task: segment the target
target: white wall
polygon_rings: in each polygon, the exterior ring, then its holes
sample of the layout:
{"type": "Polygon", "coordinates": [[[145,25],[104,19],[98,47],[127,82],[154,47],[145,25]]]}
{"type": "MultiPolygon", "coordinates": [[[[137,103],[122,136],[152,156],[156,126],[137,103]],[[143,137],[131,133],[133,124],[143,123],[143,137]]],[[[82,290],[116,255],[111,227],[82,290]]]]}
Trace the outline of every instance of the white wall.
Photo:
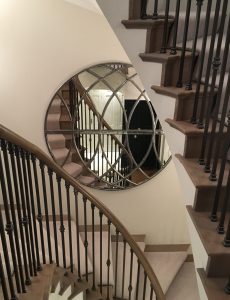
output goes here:
{"type": "MultiPolygon", "coordinates": [[[[0,0],[0,71],[0,122],[36,144],[47,152],[43,134],[43,127],[46,110],[52,96],[59,86],[71,76],[84,68],[96,63],[112,61],[130,62],[103,16],[85,10],[61,0],[0,0]]],[[[148,233],[148,242],[155,243],[171,243],[188,242],[188,237],[185,219],[185,214],[176,173],[172,162],[159,176],[146,184],[128,191],[118,192],[106,192],[89,190],[93,193],[115,212],[132,233],[148,233]]]]}

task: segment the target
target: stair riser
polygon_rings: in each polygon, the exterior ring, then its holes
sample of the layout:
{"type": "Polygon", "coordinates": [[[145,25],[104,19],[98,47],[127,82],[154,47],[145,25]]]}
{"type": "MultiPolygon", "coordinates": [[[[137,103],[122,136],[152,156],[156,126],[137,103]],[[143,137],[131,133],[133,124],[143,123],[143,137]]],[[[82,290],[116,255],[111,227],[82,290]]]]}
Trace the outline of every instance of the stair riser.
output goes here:
{"type": "MultiPolygon", "coordinates": [[[[186,158],[195,158],[199,159],[201,151],[202,146],[203,136],[201,135],[197,136],[187,136],[185,140],[185,145],[184,152],[183,156],[186,158]]],[[[212,149],[214,149],[216,148],[217,140],[218,142],[218,146],[220,149],[219,158],[223,157],[224,140],[225,136],[224,134],[222,139],[221,140],[221,144],[217,139],[217,135],[215,135],[214,141],[212,149]]],[[[207,139],[207,148],[209,147],[210,141],[210,134],[207,139]]],[[[212,153],[212,158],[214,154],[215,153],[212,153]]]]}
{"type": "MultiPolygon", "coordinates": [[[[208,262],[206,273],[208,277],[229,277],[230,263],[230,254],[226,255],[223,254],[221,255],[210,256],[208,262]]],[[[223,237],[224,239],[224,236],[223,237]]]]}

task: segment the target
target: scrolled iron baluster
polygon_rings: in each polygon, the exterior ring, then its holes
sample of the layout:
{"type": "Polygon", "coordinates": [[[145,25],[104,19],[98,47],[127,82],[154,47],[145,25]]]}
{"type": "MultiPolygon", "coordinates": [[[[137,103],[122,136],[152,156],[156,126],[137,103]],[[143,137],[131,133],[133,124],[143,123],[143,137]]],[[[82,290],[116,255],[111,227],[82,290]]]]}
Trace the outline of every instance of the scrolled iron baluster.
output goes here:
{"type": "Polygon", "coordinates": [[[52,255],[51,239],[50,234],[49,214],[48,207],[47,191],[46,186],[45,171],[44,173],[45,166],[44,161],[43,163],[40,159],[40,166],[42,181],[43,197],[44,199],[43,204],[44,202],[45,215],[45,219],[47,234],[48,249],[49,255],[49,260],[50,264],[53,262],[52,255]]]}
{"type": "Polygon", "coordinates": [[[41,205],[40,192],[38,181],[38,175],[37,170],[36,157],[33,153],[31,156],[33,168],[34,179],[36,195],[37,209],[37,219],[39,226],[40,235],[40,239],[42,254],[43,264],[46,264],[45,250],[44,241],[43,227],[42,223],[43,221],[43,217],[41,209],[41,205]]]}
{"type": "Polygon", "coordinates": [[[56,212],[55,203],[54,194],[53,177],[53,172],[49,167],[48,172],[50,187],[51,204],[52,210],[52,218],[53,224],[54,238],[55,250],[56,260],[56,264],[59,268],[59,257],[58,244],[57,229],[56,212]]]}

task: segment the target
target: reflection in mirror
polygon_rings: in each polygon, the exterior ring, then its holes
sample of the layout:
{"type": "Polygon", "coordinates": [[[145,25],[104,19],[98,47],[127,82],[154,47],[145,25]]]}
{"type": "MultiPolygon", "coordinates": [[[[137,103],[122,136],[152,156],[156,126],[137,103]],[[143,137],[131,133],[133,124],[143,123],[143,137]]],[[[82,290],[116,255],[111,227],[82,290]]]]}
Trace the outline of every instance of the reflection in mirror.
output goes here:
{"type": "Polygon", "coordinates": [[[119,190],[134,187],[147,181],[157,174],[169,162],[171,155],[162,128],[152,105],[143,89],[139,78],[131,65],[119,63],[109,63],[90,67],[82,71],[68,80],[55,94],[47,110],[45,124],[45,135],[48,148],[54,160],[81,183],[98,189],[119,190]]]}

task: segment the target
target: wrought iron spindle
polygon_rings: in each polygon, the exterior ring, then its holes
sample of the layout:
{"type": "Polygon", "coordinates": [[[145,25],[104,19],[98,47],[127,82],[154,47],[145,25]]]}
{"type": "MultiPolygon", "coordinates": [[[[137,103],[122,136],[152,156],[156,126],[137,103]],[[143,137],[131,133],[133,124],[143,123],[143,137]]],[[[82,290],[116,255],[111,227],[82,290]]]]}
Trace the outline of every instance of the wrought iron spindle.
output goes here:
{"type": "Polygon", "coordinates": [[[14,202],[13,189],[11,178],[10,167],[9,160],[7,152],[7,145],[10,155],[14,154],[12,153],[13,149],[8,145],[6,143],[3,139],[2,142],[2,146],[4,165],[5,163],[6,182],[8,190],[8,199],[10,203],[11,216],[12,220],[14,238],[17,257],[18,263],[18,268],[20,276],[20,282],[22,291],[25,291],[25,286],[23,269],[22,264],[21,252],[19,240],[18,227],[16,217],[14,202]]]}
{"type": "Polygon", "coordinates": [[[223,240],[223,245],[226,247],[230,247],[230,220],[229,218],[228,225],[224,241],[223,240]]]}
{"type": "MultiPolygon", "coordinates": [[[[213,63],[213,67],[212,78],[211,87],[209,95],[209,98],[211,102],[206,108],[205,121],[205,125],[202,143],[201,150],[200,158],[200,162],[203,162],[205,157],[205,153],[207,144],[207,140],[210,121],[214,99],[216,84],[216,82],[217,74],[221,64],[220,56],[221,50],[222,41],[223,37],[226,14],[226,13],[228,2],[229,1],[225,0],[223,4],[222,11],[221,21],[219,30],[218,37],[217,45],[214,59],[212,65],[213,63]]],[[[204,167],[205,172],[210,172],[210,161],[206,161],[205,168],[204,167]]]]}
{"type": "MultiPolygon", "coordinates": [[[[205,166],[207,170],[210,170],[210,165],[213,152],[215,138],[216,134],[215,135],[217,125],[219,118],[218,118],[221,100],[222,96],[226,67],[229,53],[230,33],[230,18],[229,16],[228,27],[226,37],[225,47],[224,52],[222,63],[222,68],[221,70],[219,84],[218,89],[215,106],[214,111],[212,115],[212,125],[207,152],[207,157],[205,166]]],[[[218,131],[219,141],[221,142],[220,138],[223,132],[226,115],[227,106],[226,106],[222,108],[221,122],[221,127],[219,127],[219,133],[218,131]]],[[[210,176],[210,180],[216,180],[216,174],[211,173],[210,176]]],[[[219,148],[219,144],[215,144],[217,145],[215,146],[219,148]]]]}
{"type": "Polygon", "coordinates": [[[92,202],[91,206],[92,216],[92,259],[93,275],[93,281],[92,290],[96,290],[95,277],[95,206],[92,202]]]}
{"type": "Polygon", "coordinates": [[[102,263],[103,247],[102,231],[102,228],[103,214],[100,210],[99,212],[100,226],[100,292],[102,295],[102,271],[103,273],[102,268],[102,263]]]}
{"type": "Polygon", "coordinates": [[[26,202],[25,202],[28,215],[27,214],[28,220],[28,224],[30,239],[31,249],[31,253],[33,265],[33,272],[36,277],[37,275],[37,263],[35,255],[35,249],[34,236],[32,223],[31,218],[32,214],[31,213],[31,208],[29,190],[29,183],[27,173],[26,160],[26,156],[27,154],[22,148],[20,152],[21,156],[22,165],[24,184],[25,198],[26,202]]]}
{"type": "Polygon", "coordinates": [[[111,222],[112,221],[108,220],[108,248],[107,263],[106,262],[107,266],[107,300],[110,300],[110,272],[111,260],[110,255],[111,239],[111,222]]]}
{"type": "Polygon", "coordinates": [[[196,0],[197,9],[196,14],[196,21],[194,35],[193,39],[192,54],[192,61],[190,71],[189,80],[187,84],[186,85],[186,90],[192,90],[192,83],[193,73],[196,61],[196,54],[197,42],[199,30],[200,21],[201,11],[203,3],[203,0],[196,0]]]}
{"type": "MultiPolygon", "coordinates": [[[[8,249],[7,244],[5,233],[3,220],[1,206],[0,207],[0,234],[3,252],[5,263],[7,275],[8,282],[11,296],[11,300],[17,300],[16,293],[14,286],[12,275],[12,272],[10,264],[9,253],[8,249]]],[[[15,255],[14,248],[11,248],[11,252],[13,259],[13,263],[14,265],[15,255]]],[[[12,240],[12,237],[9,236],[10,240],[12,240]]],[[[15,269],[16,271],[17,273],[17,269],[15,269]]],[[[17,284],[16,285],[17,287],[17,284]]]]}
{"type": "Polygon", "coordinates": [[[193,111],[191,121],[191,123],[196,124],[197,120],[198,103],[200,95],[200,91],[202,75],[203,74],[204,62],[206,52],[206,48],[208,35],[210,19],[212,6],[212,0],[210,0],[209,2],[208,0],[206,12],[205,25],[203,35],[202,47],[199,55],[200,61],[199,65],[197,82],[196,87],[196,91],[194,101],[193,111]]]}
{"type": "Polygon", "coordinates": [[[80,282],[81,278],[81,267],[80,263],[81,259],[80,248],[80,238],[79,221],[79,213],[78,196],[78,192],[75,188],[74,190],[75,204],[75,208],[76,226],[76,232],[77,250],[77,263],[78,279],[80,282]]]}
{"type": "Polygon", "coordinates": [[[116,242],[115,258],[115,277],[114,292],[115,290],[114,295],[115,299],[117,296],[117,287],[118,271],[118,261],[119,249],[118,245],[119,247],[119,231],[120,230],[116,229],[116,239],[115,244],[116,242]]]}
{"type": "Polygon", "coordinates": [[[215,193],[215,195],[212,210],[210,218],[212,222],[216,222],[217,220],[217,214],[220,198],[222,187],[225,169],[226,168],[227,158],[228,153],[230,144],[230,112],[228,115],[228,121],[227,134],[227,139],[225,142],[223,153],[223,158],[222,156],[221,164],[218,181],[215,193]]]}
{"type": "MultiPolygon", "coordinates": [[[[21,244],[24,270],[25,274],[25,282],[26,284],[30,284],[31,283],[29,274],[27,257],[26,252],[25,239],[23,227],[23,221],[21,209],[19,191],[19,186],[17,174],[15,159],[15,148],[10,142],[9,146],[9,150],[11,161],[11,165],[13,178],[15,195],[17,209],[17,213],[19,222],[19,227],[21,244]]],[[[22,287],[22,291],[25,292],[25,288],[23,291],[23,285],[22,287]]]]}
{"type": "Polygon", "coordinates": [[[51,200],[52,214],[53,228],[54,236],[55,254],[56,260],[56,264],[59,268],[59,256],[58,245],[57,228],[56,214],[55,201],[54,194],[53,177],[53,172],[49,167],[48,172],[49,177],[50,191],[51,200]]]}
{"type": "MultiPolygon", "coordinates": [[[[211,40],[209,48],[209,52],[208,61],[207,65],[205,78],[204,89],[202,96],[201,106],[199,116],[198,123],[197,127],[202,130],[204,126],[203,124],[204,120],[204,115],[206,106],[207,98],[211,99],[209,98],[211,97],[207,97],[208,95],[209,82],[210,78],[211,70],[213,59],[214,49],[215,45],[216,35],[218,28],[219,15],[221,3],[221,1],[216,1],[215,12],[212,29],[211,40]]],[[[203,158],[204,157],[200,158],[200,164],[205,163],[203,158]]],[[[202,56],[201,59],[203,58],[202,56]]]]}
{"type": "Polygon", "coordinates": [[[84,239],[85,255],[85,259],[86,279],[87,283],[89,279],[88,276],[88,238],[87,231],[88,233],[87,222],[87,198],[83,196],[84,212],[84,239]]]}
{"type": "Polygon", "coordinates": [[[173,27],[173,40],[171,49],[170,54],[174,55],[177,54],[177,41],[178,27],[179,21],[180,5],[180,0],[177,0],[176,6],[176,10],[174,22],[173,27]]]}
{"type": "Polygon", "coordinates": [[[68,225],[69,239],[69,246],[70,264],[70,269],[73,274],[74,269],[73,256],[72,235],[72,232],[71,217],[70,198],[70,184],[66,182],[65,183],[66,190],[67,208],[68,225]]]}
{"type": "Polygon", "coordinates": [[[140,18],[142,19],[146,19],[147,17],[147,0],[141,0],[141,9],[140,18]]]}
{"type": "Polygon", "coordinates": [[[189,22],[191,7],[191,0],[187,0],[186,14],[184,28],[183,38],[182,45],[181,54],[179,70],[179,74],[177,83],[177,87],[182,87],[182,83],[184,68],[185,54],[186,50],[187,38],[188,32],[189,22]]]}
{"type": "Polygon", "coordinates": [[[128,291],[129,289],[129,300],[131,300],[132,291],[133,289],[132,285],[133,269],[133,251],[131,247],[130,249],[130,277],[128,291]]]}
{"type": "Polygon", "coordinates": [[[138,300],[139,298],[139,286],[140,272],[140,262],[138,259],[137,277],[136,286],[136,295],[135,299],[138,300]]]}
{"type": "Polygon", "coordinates": [[[153,294],[154,290],[152,286],[151,285],[150,296],[150,300],[153,300],[153,294]]]}
{"type": "Polygon", "coordinates": [[[230,278],[229,276],[228,282],[225,288],[225,292],[226,294],[230,294],[230,278]]]}
{"type": "MultiPolygon", "coordinates": [[[[19,276],[18,266],[17,259],[17,249],[15,248],[14,233],[14,228],[13,223],[10,216],[10,210],[8,202],[7,190],[6,185],[6,178],[5,178],[3,166],[1,154],[0,155],[0,181],[2,193],[6,222],[5,230],[7,233],[9,237],[10,247],[12,258],[14,268],[16,285],[18,293],[22,292],[21,291],[21,286],[19,276]]],[[[5,235],[4,231],[3,222],[3,221],[0,222],[1,228],[0,228],[3,232],[1,236],[2,244],[7,242],[6,241],[5,235]],[[5,239],[4,241],[2,240],[5,239]]],[[[5,248],[4,252],[5,258],[6,261],[9,260],[8,254],[7,247],[3,246],[5,248]]],[[[5,146],[4,140],[0,140],[0,145],[3,150],[5,146]]],[[[1,207],[0,209],[0,218],[2,218],[1,207]]]]}
{"type": "Polygon", "coordinates": [[[27,174],[29,183],[30,197],[31,210],[32,214],[33,227],[34,239],[35,245],[36,259],[37,267],[37,271],[40,271],[41,269],[40,257],[39,252],[38,238],[36,222],[36,218],[34,197],[33,184],[32,180],[31,163],[30,161],[31,157],[30,155],[27,151],[26,155],[27,165],[27,174]]]}
{"type": "Polygon", "coordinates": [[[40,239],[42,253],[43,263],[44,265],[46,262],[45,251],[44,240],[43,227],[42,223],[43,217],[41,209],[40,191],[39,188],[38,177],[37,168],[36,159],[35,155],[32,154],[31,156],[33,167],[34,179],[36,195],[37,209],[37,220],[39,225],[40,239]]]}
{"type": "Polygon", "coordinates": [[[154,4],[153,19],[157,19],[158,17],[158,0],[155,0],[154,3],[154,4]]]}
{"type": "Polygon", "coordinates": [[[124,298],[124,291],[125,279],[125,275],[126,259],[126,247],[127,243],[125,239],[123,242],[123,248],[124,246],[123,251],[123,261],[122,276],[122,298],[124,298]]]}
{"type": "Polygon", "coordinates": [[[145,271],[144,273],[144,279],[143,294],[143,300],[147,299],[146,298],[146,294],[147,280],[147,275],[145,271]]]}
{"type": "Polygon", "coordinates": [[[62,249],[63,263],[63,267],[66,268],[66,259],[65,242],[65,229],[63,215],[62,195],[61,182],[61,177],[57,175],[56,178],[58,186],[58,195],[59,205],[60,223],[60,230],[59,228],[61,235],[62,249]]]}
{"type": "Polygon", "coordinates": [[[45,221],[46,224],[47,238],[48,247],[49,259],[50,265],[53,261],[52,256],[51,240],[50,233],[49,214],[48,207],[47,191],[46,186],[46,182],[44,170],[45,168],[45,164],[41,161],[40,160],[40,165],[42,181],[43,196],[44,202],[45,221]]]}
{"type": "MultiPolygon", "coordinates": [[[[25,233],[27,250],[28,261],[29,263],[30,276],[33,276],[33,268],[31,252],[31,248],[29,231],[28,224],[28,219],[26,207],[25,194],[23,180],[21,163],[20,156],[20,150],[18,146],[15,146],[15,151],[17,166],[19,182],[20,190],[20,194],[22,209],[22,213],[23,217],[22,219],[22,223],[25,229],[25,233]]],[[[28,285],[32,282],[29,280],[25,283],[28,285]]]]}
{"type": "Polygon", "coordinates": [[[7,287],[4,271],[3,266],[1,254],[0,252],[0,278],[1,286],[3,294],[4,300],[9,300],[9,297],[7,287]]]}
{"type": "Polygon", "coordinates": [[[225,231],[224,226],[227,210],[228,205],[229,201],[230,193],[230,171],[229,169],[228,176],[227,184],[225,192],[224,199],[222,206],[220,219],[219,224],[217,230],[219,234],[224,234],[225,231]]]}
{"type": "Polygon", "coordinates": [[[166,53],[168,37],[169,23],[169,14],[170,0],[166,0],[165,16],[164,19],[164,28],[162,41],[162,45],[160,51],[160,53],[166,53]]]}

